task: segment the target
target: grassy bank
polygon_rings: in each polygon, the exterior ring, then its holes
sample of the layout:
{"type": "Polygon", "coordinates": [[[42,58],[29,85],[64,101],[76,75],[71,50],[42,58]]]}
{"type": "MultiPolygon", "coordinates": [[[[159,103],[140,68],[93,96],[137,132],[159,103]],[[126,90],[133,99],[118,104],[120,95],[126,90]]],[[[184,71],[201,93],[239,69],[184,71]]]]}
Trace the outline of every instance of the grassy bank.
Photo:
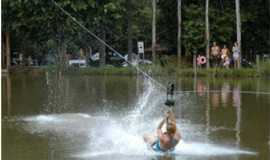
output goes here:
{"type": "MultiPolygon", "coordinates": [[[[172,76],[191,77],[195,76],[202,77],[236,77],[270,77],[270,66],[269,64],[265,64],[259,68],[246,68],[236,69],[214,68],[208,69],[202,68],[198,68],[196,73],[195,73],[193,68],[181,68],[173,67],[175,68],[167,67],[162,67],[158,65],[141,66],[142,70],[151,75],[160,76],[172,76]]],[[[87,67],[89,68],[73,69],[69,69],[68,68],[67,73],[72,74],[93,75],[127,75],[131,76],[132,75],[136,75],[137,73],[136,69],[132,67],[125,67],[121,68],[115,67],[109,67],[95,68],[87,67]]]]}
{"type": "MultiPolygon", "coordinates": [[[[140,68],[147,73],[151,75],[160,76],[172,76],[191,77],[195,76],[202,77],[233,77],[231,78],[238,77],[265,77],[270,78],[270,62],[261,62],[259,67],[251,68],[231,69],[221,68],[213,68],[209,69],[201,68],[197,68],[197,72],[195,73],[193,68],[189,66],[182,66],[171,63],[169,63],[166,65],[154,64],[156,65],[141,65],[140,68]]],[[[138,74],[134,67],[116,67],[108,66],[106,67],[93,67],[79,68],[69,67],[64,70],[64,73],[68,74],[77,75],[121,75],[130,76],[138,74]]],[[[57,70],[56,66],[47,66],[43,67],[20,67],[11,69],[11,73],[38,73],[46,71],[52,72],[56,72],[57,70]]]]}
{"type": "Polygon", "coordinates": [[[232,77],[261,77],[261,76],[257,71],[256,69],[249,69],[245,68],[239,69],[234,69],[216,68],[213,68],[209,69],[198,69],[196,74],[193,69],[188,69],[178,70],[176,74],[180,76],[188,77],[195,76],[195,75],[199,77],[225,77],[223,78],[232,77]]]}
{"type": "Polygon", "coordinates": [[[65,73],[72,74],[89,75],[120,75],[129,76],[136,75],[137,73],[135,68],[131,67],[89,67],[85,68],[68,68],[65,73]]]}

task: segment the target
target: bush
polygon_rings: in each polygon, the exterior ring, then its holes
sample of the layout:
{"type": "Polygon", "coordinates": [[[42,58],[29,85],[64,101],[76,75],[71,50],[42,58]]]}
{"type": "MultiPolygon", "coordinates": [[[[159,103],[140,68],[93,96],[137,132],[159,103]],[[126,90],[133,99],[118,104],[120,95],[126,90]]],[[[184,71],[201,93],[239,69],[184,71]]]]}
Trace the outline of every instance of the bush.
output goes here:
{"type": "Polygon", "coordinates": [[[260,63],[259,70],[261,76],[266,77],[270,77],[270,60],[263,62],[260,63]]]}

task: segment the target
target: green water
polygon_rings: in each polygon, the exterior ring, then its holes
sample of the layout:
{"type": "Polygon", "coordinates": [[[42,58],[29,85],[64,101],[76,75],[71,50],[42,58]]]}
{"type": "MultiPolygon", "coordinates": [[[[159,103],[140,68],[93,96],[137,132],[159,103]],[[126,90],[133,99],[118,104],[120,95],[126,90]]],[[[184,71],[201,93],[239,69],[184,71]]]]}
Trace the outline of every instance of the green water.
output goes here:
{"type": "MultiPolygon", "coordinates": [[[[156,78],[165,85],[170,80],[175,81],[178,91],[196,91],[194,92],[184,92],[176,96],[176,105],[174,109],[184,141],[191,142],[190,149],[186,144],[182,153],[180,148],[176,155],[133,154],[133,148],[125,147],[119,152],[96,154],[97,148],[108,143],[115,145],[114,141],[125,137],[126,133],[119,132],[112,127],[108,128],[104,126],[115,126],[114,122],[120,123],[126,130],[130,130],[130,134],[136,133],[136,138],[140,140],[140,134],[147,130],[154,130],[155,126],[151,123],[161,117],[164,109],[163,103],[165,99],[165,92],[157,89],[148,99],[143,94],[148,86],[142,78],[123,76],[69,76],[53,73],[46,73],[42,74],[34,74],[2,76],[2,160],[66,159],[168,159],[203,159],[210,160],[214,159],[221,160],[268,160],[270,156],[270,92],[270,80],[262,79],[200,79],[173,77],[168,78],[162,77],[156,78]],[[147,101],[145,107],[141,110],[142,120],[131,125],[129,121],[123,118],[132,115],[131,111],[137,109],[140,102],[147,101]],[[119,135],[111,138],[108,132],[119,135]],[[141,127],[145,123],[149,123],[150,125],[141,127]],[[226,149],[231,149],[230,153],[226,153],[226,149]],[[207,145],[214,145],[207,150],[207,145]],[[107,117],[104,121],[98,118],[107,117]],[[104,139],[96,136],[100,134],[104,139]],[[94,144],[100,142],[100,145],[94,144]]],[[[108,151],[118,148],[117,145],[112,147],[104,146],[108,151]]],[[[133,145],[132,137],[126,139],[133,145]]]]}

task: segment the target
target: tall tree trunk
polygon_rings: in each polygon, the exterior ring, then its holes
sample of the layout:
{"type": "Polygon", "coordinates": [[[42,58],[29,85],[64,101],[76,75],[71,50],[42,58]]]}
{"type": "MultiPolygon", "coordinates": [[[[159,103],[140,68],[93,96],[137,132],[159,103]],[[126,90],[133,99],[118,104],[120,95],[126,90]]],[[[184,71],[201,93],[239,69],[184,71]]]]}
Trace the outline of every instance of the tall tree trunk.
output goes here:
{"type": "Polygon", "coordinates": [[[206,54],[207,64],[207,68],[208,70],[210,66],[209,62],[210,58],[209,51],[210,53],[210,35],[209,31],[210,33],[209,28],[209,14],[208,16],[209,12],[209,0],[206,0],[205,17],[205,21],[206,29],[205,31],[206,37],[205,41],[206,39],[206,54]]]}
{"type": "Polygon", "coordinates": [[[65,57],[67,47],[64,41],[65,40],[60,40],[59,46],[58,49],[58,56],[59,54],[58,63],[60,64],[58,64],[60,71],[63,71],[65,68],[67,63],[65,57]]]}
{"type": "Polygon", "coordinates": [[[178,13],[177,11],[178,15],[178,29],[177,44],[177,51],[178,59],[180,62],[181,58],[181,49],[182,51],[181,44],[181,27],[182,19],[181,10],[182,0],[178,0],[178,5],[177,9],[178,13]]]}
{"type": "MultiPolygon", "coordinates": [[[[268,53],[270,53],[270,29],[268,29],[268,53]]],[[[270,17],[270,0],[268,0],[268,13],[270,17]]],[[[269,132],[269,151],[270,149],[270,130],[269,132]]],[[[268,23],[268,27],[270,28],[270,23],[268,23]]]]}
{"type": "Polygon", "coordinates": [[[91,47],[87,47],[86,58],[87,67],[89,64],[89,60],[92,55],[92,47],[90,46],[91,47]]]}
{"type": "MultiPolygon", "coordinates": [[[[104,44],[100,42],[98,43],[100,43],[99,47],[100,59],[100,64],[99,62],[100,66],[105,66],[106,62],[106,48],[105,44],[104,44]]],[[[104,28],[102,28],[101,31],[101,39],[104,41],[106,41],[106,33],[104,28]]]]}
{"type": "Polygon", "coordinates": [[[237,36],[237,41],[239,46],[240,54],[240,62],[238,68],[242,67],[241,66],[242,53],[241,46],[241,24],[240,9],[240,0],[235,0],[235,4],[236,8],[235,6],[236,10],[235,9],[236,13],[236,20],[237,36]]]}
{"type": "Polygon", "coordinates": [[[9,32],[5,32],[5,43],[6,47],[5,45],[6,55],[6,68],[8,72],[11,64],[11,55],[10,51],[11,53],[10,46],[10,33],[9,32]]]}
{"type": "Polygon", "coordinates": [[[127,30],[128,34],[128,60],[131,61],[132,61],[132,51],[133,47],[132,42],[132,0],[127,0],[127,18],[128,26],[127,30]]]}
{"type": "Polygon", "coordinates": [[[152,58],[153,62],[155,61],[156,57],[156,0],[152,0],[152,58]]]}
{"type": "Polygon", "coordinates": [[[66,65],[65,60],[65,56],[67,47],[65,39],[66,37],[65,38],[64,26],[62,25],[60,25],[57,31],[58,33],[59,38],[58,41],[58,45],[57,49],[58,51],[58,55],[57,64],[60,70],[61,73],[64,69],[65,70],[66,65]]]}
{"type": "MultiPolygon", "coordinates": [[[[2,60],[1,58],[1,66],[2,68],[0,69],[4,69],[6,65],[6,46],[5,41],[6,40],[2,40],[1,53],[2,53],[1,56],[2,60]]],[[[4,35],[3,38],[4,39],[4,35]]]]}

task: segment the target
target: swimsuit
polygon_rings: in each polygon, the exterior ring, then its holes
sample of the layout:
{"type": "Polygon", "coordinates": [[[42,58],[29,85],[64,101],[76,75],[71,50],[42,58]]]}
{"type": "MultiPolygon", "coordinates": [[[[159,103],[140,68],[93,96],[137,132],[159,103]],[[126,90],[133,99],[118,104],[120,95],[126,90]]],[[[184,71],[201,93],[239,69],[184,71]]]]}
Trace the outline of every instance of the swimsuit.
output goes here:
{"type": "MultiPolygon", "coordinates": [[[[173,151],[174,149],[175,148],[173,147],[169,149],[162,149],[160,145],[160,140],[159,139],[155,141],[151,146],[151,147],[154,151],[161,152],[173,151]]],[[[177,144],[177,140],[173,139],[172,138],[172,142],[171,142],[174,147],[176,144],[177,144]]]]}

